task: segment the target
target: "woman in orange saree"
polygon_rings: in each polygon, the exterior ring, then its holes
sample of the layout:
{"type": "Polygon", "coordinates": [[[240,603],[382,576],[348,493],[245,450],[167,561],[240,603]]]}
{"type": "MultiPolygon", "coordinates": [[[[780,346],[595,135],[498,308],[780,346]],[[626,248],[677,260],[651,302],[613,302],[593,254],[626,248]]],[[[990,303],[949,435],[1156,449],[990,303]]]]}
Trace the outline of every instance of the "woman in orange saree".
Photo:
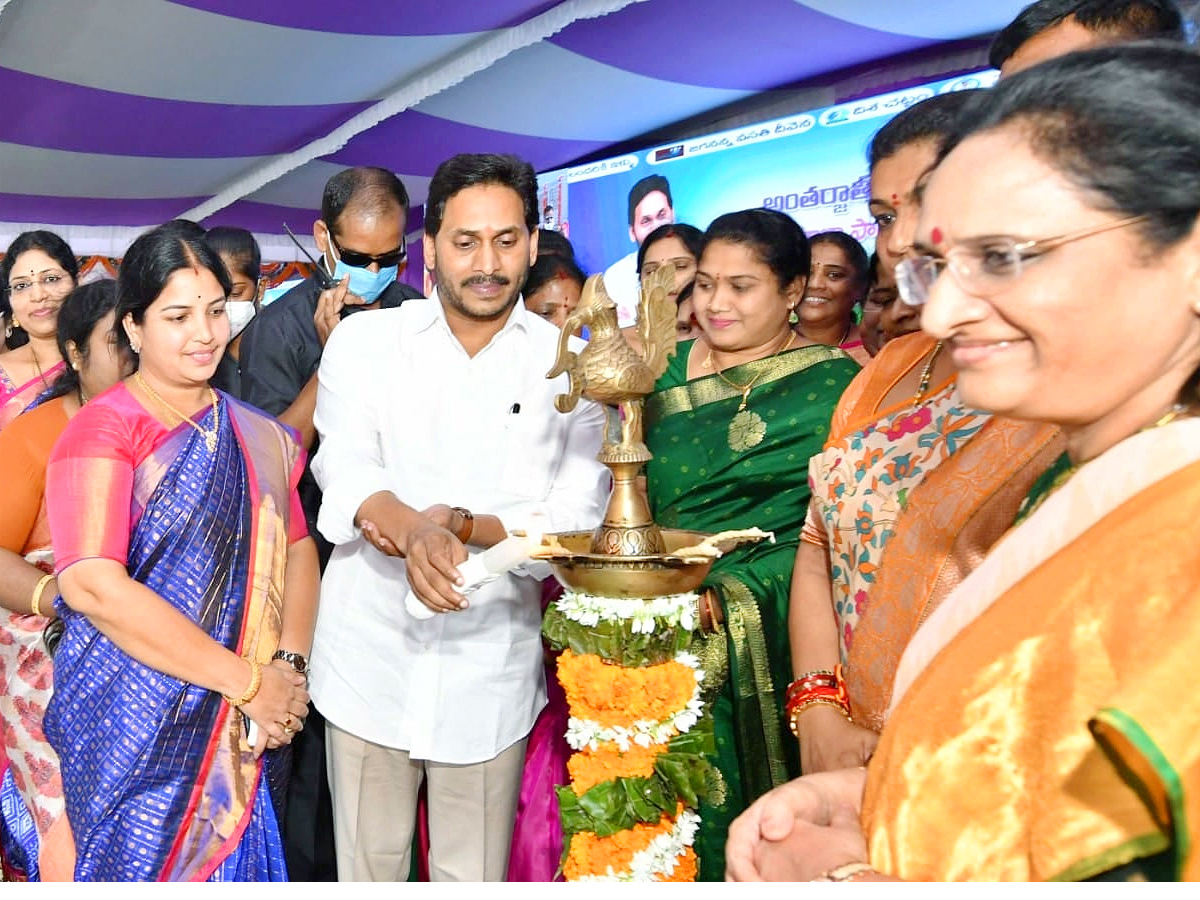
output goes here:
{"type": "MultiPolygon", "coordinates": [[[[821,453],[812,458],[808,473],[814,496],[803,531],[792,582],[789,621],[795,684],[802,685],[807,673],[844,671],[848,709],[796,696],[787,712],[799,742],[803,773],[866,763],[882,726],[898,657],[919,624],[980,561],[990,546],[1009,527],[1028,488],[1062,449],[1054,426],[995,418],[964,403],[951,362],[936,340],[922,333],[895,335],[916,324],[914,310],[894,299],[882,316],[890,339],[843,394],[821,453]]],[[[919,207],[919,185],[934,162],[939,148],[973,91],[938,96],[908,108],[879,130],[871,146],[871,208],[879,224],[879,266],[894,266],[910,248],[919,207]]]]}
{"type": "Polygon", "coordinates": [[[6,474],[0,489],[0,603],[5,615],[0,621],[0,743],[9,749],[9,766],[0,785],[0,810],[5,816],[0,828],[0,851],[6,880],[70,880],[74,846],[65,813],[58,757],[47,741],[41,723],[51,694],[53,669],[46,629],[54,619],[53,600],[58,592],[53,577],[53,555],[45,502],[45,471],[52,449],[67,424],[89,398],[104,392],[130,370],[112,339],[116,287],[110,279],[76,288],[64,301],[58,317],[59,351],[72,363],[36,405],[0,433],[0,470],[6,474]]]}
{"type": "Polygon", "coordinates": [[[922,312],[922,326],[950,347],[963,397],[984,410],[1061,426],[1068,449],[1030,490],[1015,526],[920,628],[899,661],[887,722],[870,765],[798,779],[747,813],[730,834],[730,877],[844,880],[1048,880],[1200,877],[1193,836],[1200,820],[1200,708],[1192,687],[1200,671],[1200,552],[1189,536],[1200,509],[1200,58],[1180,45],[1131,44],[1072,54],[1019,73],[970,108],[926,190],[914,257],[898,268],[900,289],[922,312]]]}

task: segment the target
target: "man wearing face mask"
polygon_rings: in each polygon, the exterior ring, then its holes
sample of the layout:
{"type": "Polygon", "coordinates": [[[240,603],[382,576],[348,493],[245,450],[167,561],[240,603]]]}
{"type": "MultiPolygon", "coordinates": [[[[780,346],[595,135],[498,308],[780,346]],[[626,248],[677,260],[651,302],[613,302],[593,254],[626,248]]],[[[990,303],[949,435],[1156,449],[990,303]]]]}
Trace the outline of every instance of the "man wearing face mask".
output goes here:
{"type": "MultiPolygon", "coordinates": [[[[313,426],[318,368],[327,338],[345,314],[398,306],[421,293],[396,280],[406,262],[405,236],[409,203],[406,187],[392,172],[376,167],[354,167],[335,174],[325,185],[320,218],[314,223],[313,232],[325,278],[309,278],[257,313],[241,338],[241,398],[299,430],[311,460],[316,451],[316,434],[313,426]],[[322,281],[334,285],[322,290],[322,281]]],[[[294,762],[283,829],[289,874],[292,880],[332,880],[336,879],[328,788],[324,769],[323,720],[312,706],[309,720],[293,742],[294,762]]],[[[333,548],[315,530],[322,493],[307,468],[299,483],[299,493],[311,533],[317,539],[322,572],[333,548]]]]}

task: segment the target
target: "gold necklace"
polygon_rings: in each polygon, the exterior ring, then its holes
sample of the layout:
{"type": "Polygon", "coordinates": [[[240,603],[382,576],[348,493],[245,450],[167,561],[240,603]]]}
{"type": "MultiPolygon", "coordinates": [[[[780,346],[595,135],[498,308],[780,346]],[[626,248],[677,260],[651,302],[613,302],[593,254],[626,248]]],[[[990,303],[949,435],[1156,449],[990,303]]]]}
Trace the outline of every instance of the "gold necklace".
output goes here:
{"type": "Polygon", "coordinates": [[[218,397],[214,389],[210,385],[208,389],[213,415],[213,424],[211,429],[206,430],[190,417],[180,412],[151,388],[141,375],[140,371],[135,371],[134,377],[141,389],[150,397],[180,420],[189,424],[200,433],[204,440],[206,447],[211,454],[216,448],[219,424],[217,415],[218,397]]]}
{"type": "Polygon", "coordinates": [[[913,406],[920,405],[924,400],[929,387],[934,367],[937,359],[943,347],[943,341],[938,341],[934,347],[927,363],[922,372],[918,387],[912,402],[913,406]]]}
{"type": "MultiPolygon", "coordinates": [[[[1019,524],[1031,515],[1052,494],[1065,484],[1083,464],[1071,462],[1064,451],[1060,459],[1067,459],[1067,464],[1058,471],[1040,493],[1035,495],[1037,482],[1020,506],[1014,524],[1019,524]]],[[[1153,430],[1164,426],[1184,416],[1188,415],[1190,411],[1188,405],[1176,403],[1163,415],[1154,422],[1139,429],[1139,433],[1153,430]]],[[[1052,470],[1057,462],[1051,466],[1052,470]]]]}
{"type": "Polygon", "coordinates": [[[39,361],[35,350],[32,343],[30,343],[30,350],[31,354],[37,374],[44,387],[49,387],[39,361]]]}
{"type": "MultiPolygon", "coordinates": [[[[757,413],[747,410],[748,398],[753,388],[769,370],[766,366],[748,382],[742,386],[726,377],[723,370],[717,369],[714,373],[730,387],[741,393],[741,399],[737,409],[728,426],[728,444],[731,450],[742,452],[758,445],[765,437],[766,423],[757,413]]],[[[796,333],[789,328],[789,334],[785,343],[763,360],[768,360],[787,350],[795,340],[796,333]]],[[[713,349],[710,345],[705,367],[713,368],[713,349]]]]}

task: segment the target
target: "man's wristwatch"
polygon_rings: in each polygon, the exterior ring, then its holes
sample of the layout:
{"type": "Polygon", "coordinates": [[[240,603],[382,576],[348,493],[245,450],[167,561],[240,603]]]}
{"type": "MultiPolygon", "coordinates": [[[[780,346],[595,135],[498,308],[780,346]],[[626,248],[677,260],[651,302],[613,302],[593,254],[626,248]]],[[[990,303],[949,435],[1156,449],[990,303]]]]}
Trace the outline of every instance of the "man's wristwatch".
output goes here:
{"type": "Polygon", "coordinates": [[[281,649],[276,651],[272,658],[282,660],[290,666],[299,674],[307,676],[308,672],[308,662],[306,657],[298,653],[281,649]]]}
{"type": "Polygon", "coordinates": [[[463,520],[463,524],[456,535],[459,541],[465,545],[469,540],[473,532],[474,521],[474,517],[470,510],[463,507],[456,506],[451,508],[460,515],[463,520]]]}

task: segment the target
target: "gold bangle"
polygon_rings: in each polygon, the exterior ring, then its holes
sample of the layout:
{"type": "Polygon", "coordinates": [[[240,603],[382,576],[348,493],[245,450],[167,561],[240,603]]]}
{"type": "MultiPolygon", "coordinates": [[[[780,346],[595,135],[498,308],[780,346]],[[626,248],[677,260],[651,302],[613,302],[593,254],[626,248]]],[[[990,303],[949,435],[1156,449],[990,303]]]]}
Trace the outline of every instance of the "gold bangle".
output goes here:
{"type": "Polygon", "coordinates": [[[831,698],[814,698],[795,708],[790,712],[788,721],[789,727],[794,736],[799,740],[799,718],[802,713],[816,706],[824,705],[837,709],[849,722],[853,722],[851,714],[841,703],[831,698]]]}
{"type": "Polygon", "coordinates": [[[854,882],[858,876],[875,871],[869,863],[861,862],[851,862],[836,867],[818,877],[814,881],[837,882],[854,882]]]}
{"type": "Polygon", "coordinates": [[[262,667],[256,660],[250,659],[246,660],[250,665],[252,669],[251,679],[249,685],[244,693],[239,698],[233,698],[227,695],[222,695],[225,700],[232,706],[236,708],[240,707],[254,699],[260,689],[262,680],[262,667]]]}
{"type": "Polygon", "coordinates": [[[54,575],[50,574],[45,574],[40,579],[34,589],[32,595],[31,604],[32,614],[36,616],[42,616],[40,609],[40,600],[47,584],[54,579],[54,575]]]}

